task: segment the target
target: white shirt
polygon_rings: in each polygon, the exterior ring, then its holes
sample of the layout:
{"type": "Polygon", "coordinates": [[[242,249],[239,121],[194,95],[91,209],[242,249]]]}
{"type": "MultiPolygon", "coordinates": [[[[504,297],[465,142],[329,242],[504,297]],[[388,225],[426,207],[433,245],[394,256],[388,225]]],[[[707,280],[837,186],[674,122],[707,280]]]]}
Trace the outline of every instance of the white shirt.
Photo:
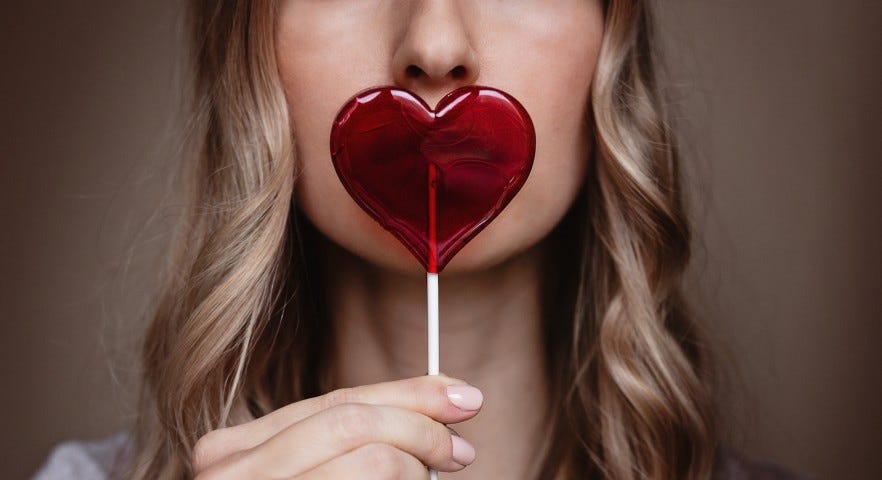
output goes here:
{"type": "Polygon", "coordinates": [[[95,440],[67,440],[54,446],[49,455],[32,478],[32,480],[114,480],[109,478],[109,471],[116,455],[123,453],[130,440],[128,431],[122,430],[114,434],[95,440]]]}

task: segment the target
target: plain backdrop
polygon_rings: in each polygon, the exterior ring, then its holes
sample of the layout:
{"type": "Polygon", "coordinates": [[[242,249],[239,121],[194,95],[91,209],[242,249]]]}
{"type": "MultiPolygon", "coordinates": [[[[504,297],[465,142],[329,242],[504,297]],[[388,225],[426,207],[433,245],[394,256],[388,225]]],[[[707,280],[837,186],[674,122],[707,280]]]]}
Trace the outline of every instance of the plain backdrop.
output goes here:
{"type": "MultiPolygon", "coordinates": [[[[728,396],[727,419],[747,452],[822,478],[851,479],[882,478],[879,448],[882,444],[882,357],[878,345],[882,338],[882,235],[880,154],[882,57],[879,50],[880,2],[811,0],[737,1],[659,1],[661,45],[668,53],[670,66],[665,83],[683,140],[690,208],[698,238],[689,287],[702,316],[712,324],[744,383],[728,396]]],[[[1,20],[0,203],[0,321],[0,399],[0,477],[27,478],[59,440],[100,438],[124,427],[132,418],[137,382],[136,349],[178,204],[167,180],[174,167],[181,42],[177,29],[178,1],[5,2],[1,20]]]]}

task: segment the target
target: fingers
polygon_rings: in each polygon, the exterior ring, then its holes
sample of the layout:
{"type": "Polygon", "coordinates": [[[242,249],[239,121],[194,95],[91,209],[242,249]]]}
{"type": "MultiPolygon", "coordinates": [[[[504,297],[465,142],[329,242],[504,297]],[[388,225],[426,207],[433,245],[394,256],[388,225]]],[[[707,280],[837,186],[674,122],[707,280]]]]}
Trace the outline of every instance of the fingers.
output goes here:
{"type": "Polygon", "coordinates": [[[318,480],[351,478],[370,479],[387,479],[394,478],[420,480],[429,478],[427,468],[415,457],[391,445],[380,443],[369,443],[336,458],[302,474],[291,478],[291,480],[318,480]]]}
{"type": "Polygon", "coordinates": [[[257,446],[291,425],[324,410],[347,403],[360,403],[395,406],[421,413],[445,424],[461,422],[476,415],[480,409],[483,398],[478,389],[458,393],[455,398],[471,400],[463,403],[468,409],[460,408],[453,404],[447,394],[447,386],[454,385],[470,387],[466,382],[442,375],[427,375],[406,379],[335,390],[327,394],[290,404],[251,422],[210,432],[201,438],[194,447],[193,458],[194,471],[200,471],[232,453],[257,446]]]}
{"type": "MultiPolygon", "coordinates": [[[[401,408],[382,405],[356,404],[343,404],[322,411],[287,428],[261,446],[264,461],[273,461],[285,458],[287,465],[286,470],[296,473],[304,472],[347,452],[369,443],[379,442],[389,444],[414,456],[424,464],[437,470],[450,472],[462,470],[466,465],[453,459],[453,437],[447,427],[420,413],[401,408]],[[300,449],[295,457],[291,455],[288,446],[295,438],[311,438],[308,448],[300,449]]],[[[470,464],[473,458],[466,458],[461,460],[470,464]]]]}
{"type": "Polygon", "coordinates": [[[236,478],[285,478],[302,474],[336,458],[371,443],[385,443],[409,454],[425,465],[439,471],[452,472],[459,471],[475,459],[474,449],[460,437],[454,441],[448,427],[420,413],[398,407],[353,403],[347,403],[324,410],[286,428],[257,447],[235,453],[211,466],[203,472],[206,479],[221,480],[236,478]]]}

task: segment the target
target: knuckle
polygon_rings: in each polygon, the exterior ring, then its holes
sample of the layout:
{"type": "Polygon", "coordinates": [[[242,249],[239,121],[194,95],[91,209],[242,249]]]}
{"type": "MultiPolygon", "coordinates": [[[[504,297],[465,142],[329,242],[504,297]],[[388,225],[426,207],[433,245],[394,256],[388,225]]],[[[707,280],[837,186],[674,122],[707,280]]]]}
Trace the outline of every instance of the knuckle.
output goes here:
{"type": "Polygon", "coordinates": [[[447,395],[447,386],[451,384],[449,379],[442,379],[437,376],[430,376],[428,377],[423,377],[417,382],[413,382],[410,394],[414,396],[413,400],[419,407],[421,411],[429,413],[433,415],[447,411],[452,407],[447,395]]]}
{"type": "Polygon", "coordinates": [[[430,415],[435,415],[444,410],[446,394],[442,391],[444,386],[437,381],[437,378],[429,377],[416,377],[402,385],[402,393],[408,401],[407,403],[413,406],[416,411],[430,415]]]}
{"type": "Polygon", "coordinates": [[[444,427],[440,424],[434,422],[433,428],[428,428],[423,430],[428,437],[425,444],[428,445],[430,457],[440,460],[450,458],[452,458],[452,450],[451,433],[444,427]]]}
{"type": "Polygon", "coordinates": [[[219,443],[220,439],[224,434],[221,430],[215,430],[209,432],[198,439],[192,450],[191,459],[192,467],[194,471],[199,472],[205,469],[211,461],[215,447],[219,443]]]}
{"type": "Polygon", "coordinates": [[[410,397],[412,404],[417,406],[420,411],[432,411],[431,407],[435,404],[436,397],[438,386],[430,379],[426,377],[407,383],[405,394],[410,397]]]}
{"type": "Polygon", "coordinates": [[[348,445],[359,445],[367,442],[371,437],[377,422],[375,408],[370,405],[365,404],[345,403],[347,404],[338,405],[329,409],[333,432],[338,439],[345,442],[348,445]]]}
{"type": "Polygon", "coordinates": [[[365,472],[370,472],[375,478],[386,479],[394,479],[405,478],[403,475],[407,468],[407,463],[406,454],[398,449],[388,444],[382,443],[371,443],[364,446],[359,449],[360,463],[365,472]]]}
{"type": "Polygon", "coordinates": [[[222,480],[223,473],[217,469],[208,469],[197,474],[194,478],[194,480],[222,480]]]}
{"type": "Polygon", "coordinates": [[[250,478],[254,478],[250,462],[253,458],[253,452],[250,450],[240,451],[233,454],[221,461],[210,466],[196,475],[194,479],[201,480],[225,480],[231,478],[234,474],[236,479],[241,475],[246,475],[250,478]]]}
{"type": "Polygon", "coordinates": [[[342,388],[336,389],[322,396],[320,405],[322,410],[349,403],[356,403],[360,401],[358,390],[351,387],[346,387],[342,388]]]}

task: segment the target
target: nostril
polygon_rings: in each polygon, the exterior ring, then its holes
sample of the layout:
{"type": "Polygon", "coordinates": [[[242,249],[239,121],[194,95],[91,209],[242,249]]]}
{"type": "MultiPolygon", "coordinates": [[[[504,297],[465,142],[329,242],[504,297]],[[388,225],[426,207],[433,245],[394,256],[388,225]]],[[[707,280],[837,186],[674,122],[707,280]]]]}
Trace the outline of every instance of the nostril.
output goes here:
{"type": "Polygon", "coordinates": [[[420,68],[414,65],[409,65],[406,69],[406,75],[410,78],[417,78],[421,75],[422,71],[420,68]]]}
{"type": "Polygon", "coordinates": [[[455,68],[451,70],[451,75],[452,75],[454,79],[459,79],[465,76],[466,72],[466,68],[461,65],[460,65],[455,67],[455,68]]]}

